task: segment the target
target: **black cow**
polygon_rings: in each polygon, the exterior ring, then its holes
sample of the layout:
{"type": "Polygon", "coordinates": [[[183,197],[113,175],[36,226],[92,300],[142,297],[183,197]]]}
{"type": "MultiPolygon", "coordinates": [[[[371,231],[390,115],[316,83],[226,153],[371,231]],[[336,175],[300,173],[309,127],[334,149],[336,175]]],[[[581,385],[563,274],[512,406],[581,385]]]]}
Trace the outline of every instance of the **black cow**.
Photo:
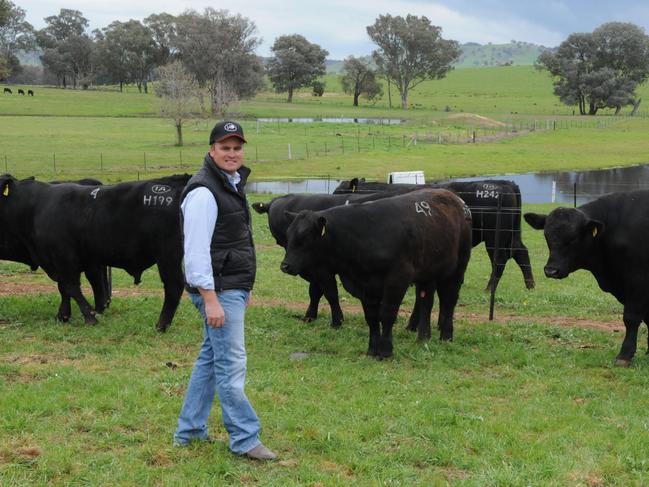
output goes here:
{"type": "Polygon", "coordinates": [[[522,271],[526,287],[531,290],[535,284],[528,251],[521,238],[521,198],[519,186],[512,181],[494,180],[485,180],[470,182],[451,182],[420,185],[408,184],[392,184],[376,182],[367,182],[363,179],[355,178],[349,181],[342,181],[334,191],[334,194],[352,193],[367,194],[380,191],[405,192],[426,187],[447,189],[460,196],[471,210],[473,221],[472,241],[474,247],[484,242],[493,267],[487,287],[487,291],[497,287],[507,262],[510,258],[514,259],[522,271]],[[498,237],[498,253],[495,252],[496,242],[497,209],[499,199],[501,203],[500,231],[498,237]]]}
{"type": "Polygon", "coordinates": [[[586,269],[592,273],[602,290],[612,294],[624,306],[623,317],[626,334],[615,364],[628,367],[636,351],[638,329],[642,321],[649,325],[649,225],[649,190],[624,193],[616,193],[605,196],[577,208],[557,208],[547,215],[527,213],[523,217],[534,229],[543,229],[549,252],[549,257],[544,270],[547,277],[561,279],[579,269],[586,269]]]}
{"type": "MultiPolygon", "coordinates": [[[[110,271],[104,266],[93,266],[85,270],[85,274],[93,290],[94,299],[96,312],[101,313],[109,306],[111,300],[110,275],[110,271]]],[[[0,229],[0,259],[22,263],[28,265],[34,272],[38,267],[29,251],[28,246],[24,244],[15,236],[5,230],[0,229]]],[[[70,316],[70,296],[61,294],[61,301],[57,318],[62,321],[67,321],[70,316]]],[[[95,179],[89,178],[80,180],[67,182],[90,186],[102,186],[101,182],[95,179]]],[[[60,182],[54,181],[53,184],[59,184],[60,182]]],[[[28,179],[33,181],[33,177],[28,179]]]]}
{"type": "Polygon", "coordinates": [[[3,93],[7,93],[12,94],[12,90],[10,88],[6,87],[5,87],[3,91],[3,93]]]}
{"type": "Polygon", "coordinates": [[[34,96],[34,91],[30,89],[29,89],[27,93],[30,96],[34,96]]]}
{"type": "Polygon", "coordinates": [[[79,276],[82,271],[96,265],[105,265],[125,269],[139,284],[142,271],[156,263],[164,287],[164,304],[157,323],[158,331],[166,331],[173,318],[183,290],[181,230],[179,220],[179,197],[190,176],[181,175],[93,188],[70,184],[52,185],[32,180],[18,181],[10,175],[2,175],[0,179],[0,225],[26,245],[35,264],[43,268],[50,278],[56,281],[62,294],[71,296],[77,302],[86,322],[91,325],[97,322],[94,313],[80,290],[79,276]]]}
{"type": "Polygon", "coordinates": [[[18,94],[21,95],[25,95],[25,93],[23,89],[18,89],[18,94]]]}
{"type": "MultiPolygon", "coordinates": [[[[286,215],[286,211],[296,213],[303,210],[318,211],[346,204],[369,199],[367,195],[304,195],[292,194],[275,198],[267,203],[258,202],[251,205],[258,214],[268,214],[268,222],[269,228],[278,245],[287,248],[287,230],[293,219],[286,215]]],[[[303,319],[306,323],[317,319],[319,301],[324,294],[331,308],[331,326],[335,328],[340,327],[343,320],[343,314],[340,306],[336,281],[334,274],[313,276],[308,268],[299,274],[304,279],[309,282],[309,292],[310,302],[303,319]]]]}
{"type": "Polygon", "coordinates": [[[418,324],[419,339],[430,338],[430,315],[436,290],[440,300],[438,325],[441,340],[451,340],[453,336],[453,314],[471,251],[470,213],[462,200],[448,191],[425,189],[366,203],[341,206],[316,212],[305,210],[298,214],[289,228],[286,254],[281,266],[282,271],[295,275],[304,272],[338,274],[344,287],[362,302],[365,317],[370,329],[368,355],[382,358],[392,356],[392,327],[407,288],[414,283],[418,293],[425,301],[420,311],[422,318],[418,324]]]}

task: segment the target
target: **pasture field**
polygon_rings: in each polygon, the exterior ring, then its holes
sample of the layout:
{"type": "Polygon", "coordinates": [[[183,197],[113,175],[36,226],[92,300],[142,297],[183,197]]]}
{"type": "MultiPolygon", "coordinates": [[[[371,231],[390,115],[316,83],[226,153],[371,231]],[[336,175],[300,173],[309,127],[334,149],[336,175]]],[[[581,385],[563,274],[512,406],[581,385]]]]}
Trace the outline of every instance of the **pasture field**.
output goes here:
{"type": "MultiPolygon", "coordinates": [[[[648,335],[642,327],[638,355],[628,370],[611,365],[621,343],[621,306],[599,290],[591,276],[583,270],[562,281],[547,280],[541,273],[548,255],[542,235],[524,224],[523,240],[529,248],[538,286],[526,292],[519,269],[510,261],[498,291],[495,322],[487,322],[488,295],[483,291],[490,270],[483,246],[474,249],[456,315],[455,342],[419,344],[404,328],[413,296],[406,298],[395,331],[395,357],[380,362],[365,356],[368,333],[357,301],[343,293],[342,304],[347,317],[341,330],[331,330],[326,305],[315,322],[306,324],[297,319],[307,305],[306,283],[278,271],[283,251],[274,244],[264,215],[253,214],[260,272],[247,322],[249,369],[247,391],[263,422],[263,440],[280,454],[281,461],[259,465],[231,455],[224,445],[197,445],[181,450],[171,448],[171,436],[202,332],[195,312],[185,297],[169,332],[160,336],[153,327],[161,305],[161,287],[154,270],[146,271],[141,288],[134,288],[125,273],[115,270],[113,303],[96,327],[85,327],[75,306],[70,324],[53,321],[58,299],[53,282],[19,264],[0,262],[0,485],[9,485],[328,485],[557,485],[645,485],[649,481],[648,442],[649,359],[643,354],[648,335]],[[294,351],[308,354],[303,360],[291,360],[294,351]]],[[[210,419],[211,433],[225,439],[218,406],[210,419]]],[[[548,211],[551,205],[529,205],[525,211],[548,211]]]]}

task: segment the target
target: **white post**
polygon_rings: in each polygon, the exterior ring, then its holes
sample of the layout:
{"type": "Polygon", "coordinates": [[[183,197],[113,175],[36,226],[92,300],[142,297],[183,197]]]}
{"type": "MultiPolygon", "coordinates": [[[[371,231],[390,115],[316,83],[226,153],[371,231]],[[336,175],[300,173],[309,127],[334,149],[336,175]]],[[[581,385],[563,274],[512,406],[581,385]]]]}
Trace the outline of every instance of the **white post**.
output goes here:
{"type": "Polygon", "coordinates": [[[556,199],[556,180],[553,180],[552,185],[552,189],[551,202],[554,203],[555,203],[556,199]]]}
{"type": "Polygon", "coordinates": [[[288,147],[288,159],[291,160],[292,158],[291,145],[289,142],[288,147]]]}

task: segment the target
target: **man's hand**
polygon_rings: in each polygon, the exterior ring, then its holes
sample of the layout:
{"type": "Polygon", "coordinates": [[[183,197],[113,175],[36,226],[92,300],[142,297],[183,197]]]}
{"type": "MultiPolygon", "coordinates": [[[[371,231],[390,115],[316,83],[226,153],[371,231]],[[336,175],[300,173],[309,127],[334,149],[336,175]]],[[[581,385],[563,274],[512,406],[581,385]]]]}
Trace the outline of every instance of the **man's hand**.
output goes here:
{"type": "Polygon", "coordinates": [[[198,289],[204,299],[205,311],[208,326],[215,328],[219,328],[223,326],[225,319],[225,314],[223,309],[214,290],[210,290],[198,289]]]}

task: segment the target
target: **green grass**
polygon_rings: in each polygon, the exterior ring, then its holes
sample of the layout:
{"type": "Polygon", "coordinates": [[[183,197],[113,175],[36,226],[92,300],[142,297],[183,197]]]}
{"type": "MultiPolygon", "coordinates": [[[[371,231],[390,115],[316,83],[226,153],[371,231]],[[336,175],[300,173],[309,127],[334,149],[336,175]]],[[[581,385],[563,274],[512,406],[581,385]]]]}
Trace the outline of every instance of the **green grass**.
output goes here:
{"type": "MultiPolygon", "coordinates": [[[[278,271],[283,252],[275,247],[264,217],[255,214],[254,223],[260,270],[255,295],[258,304],[249,309],[247,320],[248,374],[247,391],[263,422],[263,440],[280,454],[282,462],[258,465],[231,455],[223,445],[174,450],[169,444],[201,334],[195,311],[185,298],[168,333],[160,336],[152,327],[161,305],[161,288],[153,269],[144,273],[144,294],[124,296],[132,284],[123,272],[115,271],[116,298],[97,327],[85,327],[76,308],[68,325],[52,321],[58,299],[52,283],[50,293],[0,298],[0,485],[134,485],[491,485],[644,485],[649,477],[646,442],[649,359],[640,353],[630,369],[615,369],[611,363],[622,341],[619,332],[550,325],[547,320],[560,316],[620,321],[620,305],[598,289],[591,275],[582,271],[562,281],[546,280],[540,272],[548,254],[541,234],[524,227],[524,239],[529,248],[537,279],[535,291],[525,291],[519,270],[510,261],[499,289],[495,316],[501,320],[491,324],[486,319],[488,296],[483,290],[490,269],[483,247],[474,250],[459,305],[454,343],[418,343],[405,329],[405,314],[395,327],[395,358],[382,363],[365,357],[368,333],[361,313],[348,310],[342,330],[331,330],[326,307],[316,322],[307,325],[297,319],[306,306],[306,283],[278,271]],[[307,352],[305,360],[290,360],[292,352],[307,352]]],[[[2,279],[43,285],[49,282],[41,273],[26,272],[24,266],[1,263],[2,279]]],[[[212,434],[225,438],[217,405],[209,422],[212,434]]],[[[533,205],[525,210],[547,211],[552,205],[533,205]]],[[[343,307],[358,302],[343,293],[343,307]]],[[[407,296],[404,312],[412,305],[412,296],[407,296]]],[[[643,328],[640,339],[641,350],[647,337],[643,328]]]]}
{"type": "MultiPolygon", "coordinates": [[[[0,280],[35,292],[0,296],[0,485],[448,485],[589,485],[645,485],[649,480],[647,414],[649,359],[640,352],[629,370],[611,366],[623,337],[612,330],[558,325],[597,322],[621,325],[621,306],[583,270],[561,281],[544,279],[542,269],[548,254],[542,234],[524,225],[523,238],[530,251],[538,288],[527,292],[519,268],[510,260],[496,296],[496,322],[487,322],[489,295],[484,292],[490,269],[483,245],[474,249],[457,311],[455,342],[418,344],[404,328],[414,297],[408,293],[395,332],[395,358],[381,363],[365,357],[368,333],[357,301],[342,291],[341,298],[347,316],[342,330],[330,330],[327,306],[311,325],[298,320],[309,299],[305,283],[278,270],[284,252],[274,244],[265,217],[253,214],[259,266],[254,305],[246,317],[249,358],[248,393],[263,422],[263,440],[280,453],[282,462],[260,465],[232,456],[223,445],[171,449],[171,437],[201,335],[195,309],[184,299],[167,335],[154,332],[163,292],[155,270],[145,272],[140,291],[133,291],[131,277],[115,269],[113,303],[96,327],[85,327],[75,305],[70,324],[53,321],[59,297],[55,286],[41,271],[32,273],[23,265],[0,262],[0,280]],[[292,361],[291,352],[307,352],[306,360],[292,361]]],[[[261,124],[246,120],[247,157],[256,177],[272,179],[311,176],[347,177],[360,175],[382,179],[392,170],[424,169],[429,179],[449,176],[618,166],[646,162],[647,119],[576,118],[552,96],[549,78],[526,67],[456,70],[443,80],[423,84],[412,95],[413,110],[387,109],[385,100],[352,110],[350,98],[335,88],[335,78],[328,79],[330,95],[317,100],[304,92],[289,106],[281,94],[265,93],[231,108],[240,116],[342,116],[408,118],[404,126],[261,124]],[[530,124],[530,120],[558,120],[558,130],[536,131],[474,144],[430,144],[425,138],[493,135],[473,117],[453,117],[461,110],[514,124],[530,124]],[[294,158],[288,162],[285,150],[291,142],[294,158]],[[421,142],[404,145],[414,133],[421,142]]],[[[111,181],[194,170],[202,160],[212,119],[187,125],[183,152],[173,145],[173,126],[154,116],[156,98],[135,93],[66,91],[36,87],[37,97],[0,97],[0,166],[21,177],[35,174],[43,178],[94,176],[111,181]]],[[[218,405],[209,423],[213,435],[224,437],[218,405]]],[[[549,211],[551,205],[527,205],[526,210],[549,211]]],[[[648,341],[645,327],[638,338],[641,351],[648,341]]]]}

